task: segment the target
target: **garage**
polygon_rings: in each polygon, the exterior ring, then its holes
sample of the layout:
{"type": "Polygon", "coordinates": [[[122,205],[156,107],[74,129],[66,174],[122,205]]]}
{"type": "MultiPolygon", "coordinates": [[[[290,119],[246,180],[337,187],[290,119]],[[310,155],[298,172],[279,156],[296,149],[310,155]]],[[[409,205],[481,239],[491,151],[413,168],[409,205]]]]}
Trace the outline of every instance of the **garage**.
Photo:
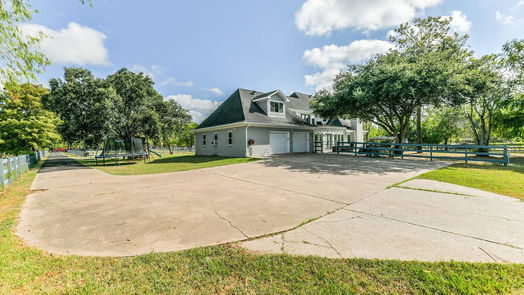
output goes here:
{"type": "Polygon", "coordinates": [[[306,132],[294,132],[292,141],[293,143],[293,152],[296,153],[305,152],[309,152],[309,134],[306,132]]]}
{"type": "Polygon", "coordinates": [[[288,153],[290,152],[289,145],[289,132],[284,132],[270,131],[270,142],[271,154],[275,154],[288,153]]]}

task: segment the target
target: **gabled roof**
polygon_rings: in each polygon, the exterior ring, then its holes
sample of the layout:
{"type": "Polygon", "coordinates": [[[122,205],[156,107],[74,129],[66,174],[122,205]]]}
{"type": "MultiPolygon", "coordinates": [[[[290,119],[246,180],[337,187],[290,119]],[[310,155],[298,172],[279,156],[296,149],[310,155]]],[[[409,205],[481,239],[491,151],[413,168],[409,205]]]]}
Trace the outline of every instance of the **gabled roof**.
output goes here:
{"type": "Polygon", "coordinates": [[[338,118],[339,117],[336,117],[329,120],[328,121],[325,125],[326,126],[340,127],[344,127],[350,129],[352,129],[352,126],[350,121],[338,118]]]}
{"type": "Polygon", "coordinates": [[[314,98],[312,96],[295,92],[291,98],[284,95],[287,99],[286,104],[286,114],[282,117],[269,117],[253,100],[265,97],[281,91],[277,90],[265,93],[246,89],[238,89],[229,97],[207,118],[196,128],[198,129],[240,122],[263,123],[274,125],[287,126],[307,125],[293,110],[301,110],[305,112],[310,112],[309,102],[314,98]]]}
{"type": "Polygon", "coordinates": [[[242,103],[240,95],[240,90],[241,89],[237,90],[230,96],[208,117],[197,127],[197,129],[227,124],[231,123],[240,122],[245,120],[242,103]]]}

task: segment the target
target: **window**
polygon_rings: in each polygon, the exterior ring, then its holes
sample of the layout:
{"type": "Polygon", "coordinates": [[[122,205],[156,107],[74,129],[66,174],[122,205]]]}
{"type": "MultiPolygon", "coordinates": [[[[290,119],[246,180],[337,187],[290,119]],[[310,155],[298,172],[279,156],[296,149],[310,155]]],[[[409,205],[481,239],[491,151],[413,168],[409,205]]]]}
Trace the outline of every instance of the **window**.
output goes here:
{"type": "Polygon", "coordinates": [[[203,146],[206,146],[206,134],[203,134],[202,137],[202,142],[203,146]]]}
{"type": "Polygon", "coordinates": [[[285,105],[281,102],[270,101],[270,111],[272,112],[279,113],[283,113],[283,105],[285,105]]]}
{"type": "Polygon", "coordinates": [[[233,135],[232,131],[228,131],[228,144],[231,145],[233,144],[233,135]]]}
{"type": "Polygon", "coordinates": [[[218,145],[218,133],[214,133],[214,145],[218,145]]]}

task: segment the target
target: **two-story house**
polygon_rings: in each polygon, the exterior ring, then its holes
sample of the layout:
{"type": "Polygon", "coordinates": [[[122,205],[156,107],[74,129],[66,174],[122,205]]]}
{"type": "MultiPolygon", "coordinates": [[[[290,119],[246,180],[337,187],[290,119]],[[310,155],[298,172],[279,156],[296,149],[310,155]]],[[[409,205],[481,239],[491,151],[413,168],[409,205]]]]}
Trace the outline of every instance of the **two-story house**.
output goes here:
{"type": "Polygon", "coordinates": [[[362,126],[358,119],[346,120],[336,118],[327,120],[314,115],[309,105],[314,96],[295,92],[288,96],[277,90],[267,93],[263,93],[252,90],[238,89],[223,102],[218,108],[195,129],[195,143],[197,155],[215,155],[237,157],[257,157],[283,153],[298,153],[313,152],[313,141],[323,141],[325,150],[329,150],[339,141],[355,141],[362,142],[364,133],[362,126]]]}

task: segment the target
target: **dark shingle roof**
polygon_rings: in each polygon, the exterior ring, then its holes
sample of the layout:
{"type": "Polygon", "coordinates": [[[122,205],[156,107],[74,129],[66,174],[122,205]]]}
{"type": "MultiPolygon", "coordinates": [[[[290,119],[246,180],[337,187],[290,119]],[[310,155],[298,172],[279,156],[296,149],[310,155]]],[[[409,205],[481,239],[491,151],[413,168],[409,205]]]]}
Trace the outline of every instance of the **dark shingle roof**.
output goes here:
{"type": "Polygon", "coordinates": [[[197,129],[221,125],[243,121],[245,120],[240,94],[240,90],[237,90],[222,103],[218,108],[197,127],[197,129]]]}
{"type": "Polygon", "coordinates": [[[309,95],[296,92],[289,96],[286,102],[286,117],[268,117],[266,113],[255,103],[251,100],[271,95],[279,91],[277,90],[265,93],[252,90],[242,89],[238,89],[228,98],[206,119],[196,128],[198,129],[245,121],[252,123],[264,123],[268,124],[285,126],[308,125],[292,110],[301,110],[307,112],[311,112],[309,104],[313,97],[309,95]]]}
{"type": "Polygon", "coordinates": [[[336,117],[329,120],[328,121],[325,125],[327,126],[340,127],[345,127],[349,129],[352,129],[351,122],[336,117]]]}

